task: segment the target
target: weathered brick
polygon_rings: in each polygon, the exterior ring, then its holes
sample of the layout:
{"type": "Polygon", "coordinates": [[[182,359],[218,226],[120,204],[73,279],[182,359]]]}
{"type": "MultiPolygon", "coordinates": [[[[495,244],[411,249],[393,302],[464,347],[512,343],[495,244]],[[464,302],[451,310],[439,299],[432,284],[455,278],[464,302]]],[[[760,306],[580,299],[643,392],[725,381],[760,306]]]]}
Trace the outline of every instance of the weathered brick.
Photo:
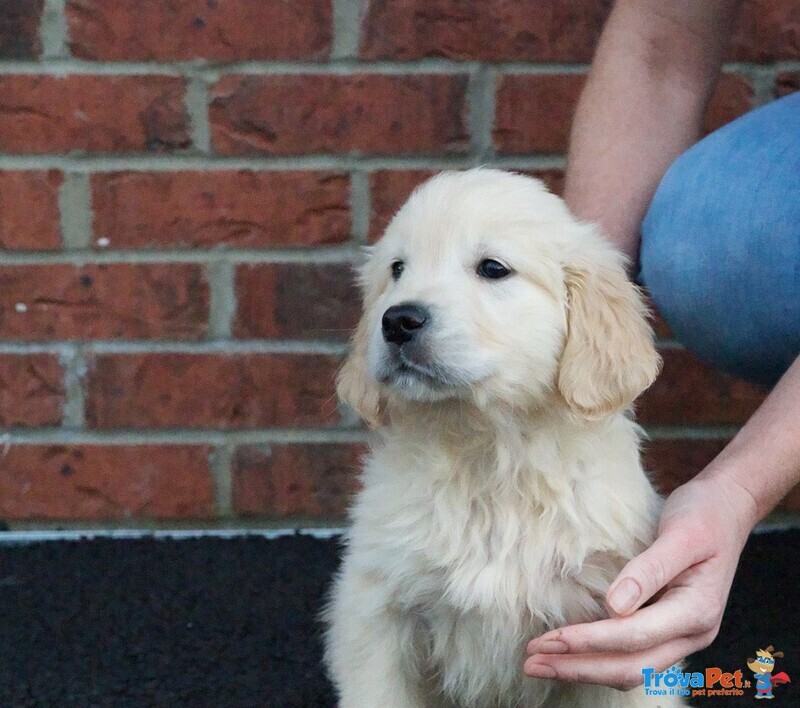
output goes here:
{"type": "MultiPolygon", "coordinates": [[[[568,2],[564,0],[487,0],[481,3],[456,3],[446,0],[368,0],[362,30],[361,56],[365,58],[411,60],[429,57],[493,61],[589,62],[611,5],[610,0],[586,0],[582,2],[568,2]]],[[[800,10],[795,0],[744,0],[728,55],[729,60],[767,62],[800,58],[800,10]]]]}
{"type": "Polygon", "coordinates": [[[637,402],[638,418],[641,423],[648,425],[737,425],[746,422],[763,400],[767,392],[760,387],[715,370],[688,352],[678,349],[665,349],[661,351],[665,366],[656,381],[637,402]]]}
{"type": "Polygon", "coordinates": [[[201,266],[196,264],[120,264],[100,265],[0,265],[0,337],[18,340],[142,338],[198,339],[206,332],[209,304],[209,292],[201,266]]]}
{"type": "Polygon", "coordinates": [[[768,63],[780,60],[793,60],[800,59],[800,7],[795,0],[744,0],[728,54],[729,60],[768,63]]]}
{"type": "Polygon", "coordinates": [[[800,71],[794,71],[792,72],[780,72],[776,78],[773,94],[778,98],[785,96],[800,90],[800,71]]]}
{"type": "Polygon", "coordinates": [[[358,486],[359,459],[365,447],[357,444],[325,444],[281,444],[259,447],[250,446],[238,449],[233,459],[232,480],[233,509],[236,513],[244,515],[293,516],[317,517],[322,516],[343,516],[358,486]]]}
{"type": "Polygon", "coordinates": [[[381,236],[394,215],[410,195],[414,189],[435,174],[436,170],[380,170],[371,174],[369,179],[371,212],[368,239],[372,243],[381,236]]]}
{"type": "Polygon", "coordinates": [[[585,0],[581,2],[569,2],[565,0],[485,0],[481,2],[453,2],[449,0],[367,0],[362,30],[361,58],[410,60],[431,57],[494,61],[585,62],[591,59],[600,31],[611,6],[611,0],[585,0]]]}
{"type": "MultiPolygon", "coordinates": [[[[434,170],[379,170],[370,174],[371,205],[370,226],[368,236],[368,242],[375,242],[383,233],[394,215],[416,187],[438,172],[434,170]]],[[[563,171],[559,169],[542,169],[540,170],[515,170],[522,173],[543,180],[550,190],[557,194],[563,192],[563,171]]]]}
{"type": "Polygon", "coordinates": [[[643,460],[645,469],[649,472],[655,485],[662,493],[667,494],[691,479],[711,462],[728,443],[728,439],[693,439],[678,438],[650,440],[646,442],[643,449],[643,460]]]}
{"type": "Polygon", "coordinates": [[[158,0],[117,0],[111,3],[100,0],[67,0],[66,13],[70,39],[69,45],[73,55],[86,59],[164,61],[200,58],[221,61],[321,58],[329,51],[332,32],[331,0],[304,0],[300,2],[255,2],[249,0],[173,0],[168,3],[158,0]]]}
{"type": "Polygon", "coordinates": [[[65,394],[63,384],[63,369],[55,356],[48,354],[0,354],[0,428],[55,426],[61,423],[65,394]]]}
{"type": "Polygon", "coordinates": [[[42,251],[55,250],[61,248],[61,237],[59,203],[59,191],[63,178],[62,173],[55,170],[26,172],[20,171],[0,172],[0,249],[9,250],[25,250],[42,251]]]}
{"type": "Polygon", "coordinates": [[[495,126],[493,132],[494,143],[500,153],[513,154],[532,152],[556,153],[566,151],[572,115],[585,80],[583,75],[570,74],[552,75],[527,75],[506,75],[499,78],[497,89],[495,126]]]}
{"type": "Polygon", "coordinates": [[[4,452],[0,472],[0,516],[5,519],[26,520],[68,519],[193,518],[211,517],[214,511],[213,480],[208,466],[209,448],[205,446],[142,445],[138,446],[44,445],[14,446],[4,452]]]}
{"type": "Polygon", "coordinates": [[[420,153],[466,152],[469,142],[466,124],[466,75],[399,75],[359,74],[349,76],[331,75],[225,76],[213,87],[210,111],[213,148],[220,154],[273,154],[277,155],[323,153],[406,154],[420,153]]]}
{"type": "Polygon", "coordinates": [[[63,153],[78,151],[113,153],[162,151],[188,147],[191,141],[188,115],[184,105],[185,82],[182,78],[163,76],[115,76],[73,75],[64,77],[33,75],[0,75],[0,150],[12,153],[63,153]]]}
{"type": "Polygon", "coordinates": [[[360,307],[360,299],[352,268],[349,264],[277,263],[239,266],[236,275],[236,285],[239,307],[234,329],[235,336],[243,338],[258,337],[273,337],[297,339],[346,339],[356,325],[360,307]]]}
{"type": "Polygon", "coordinates": [[[201,247],[226,246],[243,248],[269,246],[313,246],[340,243],[349,239],[349,180],[345,174],[326,172],[191,171],[187,172],[128,172],[95,174],[91,179],[94,214],[94,239],[108,239],[107,245],[117,248],[201,247]]]}
{"type": "Polygon", "coordinates": [[[703,132],[708,133],[741,116],[753,107],[753,89],[749,81],[742,76],[731,74],[723,74],[719,80],[709,103],[703,122],[703,132]]]}
{"type": "MultiPolygon", "coordinates": [[[[414,188],[435,174],[436,170],[380,170],[370,174],[371,207],[370,226],[368,236],[369,242],[374,242],[380,237],[393,216],[410,195],[414,188]]],[[[546,169],[542,170],[521,170],[525,174],[542,179],[550,190],[560,195],[563,190],[563,171],[556,169],[546,169]]]]}
{"type": "MultiPolygon", "coordinates": [[[[664,494],[669,494],[676,488],[690,480],[707,466],[723,449],[728,443],[727,439],[707,439],[673,438],[646,441],[643,451],[644,465],[657,489],[664,494]]],[[[800,485],[796,485],[786,496],[778,506],[779,509],[790,511],[800,511],[800,485]]]]}
{"type": "Polygon", "coordinates": [[[88,427],[98,429],[127,428],[218,428],[243,429],[270,426],[332,426],[339,421],[333,385],[334,376],[340,362],[336,356],[292,354],[167,354],[95,355],[88,361],[86,417],[88,427]]]}
{"type": "MultiPolygon", "coordinates": [[[[493,140],[499,152],[506,154],[517,154],[534,152],[551,153],[566,152],[572,117],[586,78],[580,74],[517,74],[500,76],[497,84],[496,113],[493,140]]],[[[707,133],[740,116],[752,108],[753,88],[745,77],[733,74],[721,75],[703,120],[703,130],[707,133]]]]}
{"type": "Polygon", "coordinates": [[[43,8],[44,0],[4,0],[0,12],[0,59],[12,60],[17,59],[30,59],[39,57],[41,53],[41,43],[39,35],[39,26],[43,8]]]}

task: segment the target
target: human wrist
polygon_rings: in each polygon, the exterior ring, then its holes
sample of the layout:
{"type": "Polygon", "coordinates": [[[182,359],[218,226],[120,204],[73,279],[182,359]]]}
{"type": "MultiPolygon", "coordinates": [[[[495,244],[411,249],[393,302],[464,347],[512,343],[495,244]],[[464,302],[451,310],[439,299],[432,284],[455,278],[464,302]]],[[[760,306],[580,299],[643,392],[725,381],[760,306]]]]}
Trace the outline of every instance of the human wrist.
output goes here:
{"type": "Polygon", "coordinates": [[[747,484],[741,481],[736,462],[717,458],[695,477],[695,481],[709,485],[709,494],[718,501],[726,503],[729,509],[738,530],[743,539],[747,537],[754,527],[769,511],[757,493],[747,484]]]}

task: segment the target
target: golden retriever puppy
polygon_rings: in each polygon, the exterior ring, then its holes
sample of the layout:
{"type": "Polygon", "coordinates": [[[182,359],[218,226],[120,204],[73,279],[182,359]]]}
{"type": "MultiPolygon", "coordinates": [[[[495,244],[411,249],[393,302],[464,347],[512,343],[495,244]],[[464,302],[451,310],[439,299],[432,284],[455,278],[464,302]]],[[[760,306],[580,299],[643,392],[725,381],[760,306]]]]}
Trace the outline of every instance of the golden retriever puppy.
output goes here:
{"type": "Polygon", "coordinates": [[[499,707],[562,706],[566,708],[682,705],[676,698],[657,700],[639,690],[623,693],[610,688],[527,678],[522,671],[525,642],[551,629],[606,616],[604,593],[623,565],[652,541],[661,501],[643,473],[639,456],[640,430],[630,417],[630,403],[654,380],[660,366],[640,293],[625,277],[621,256],[589,225],[578,221],[535,179],[490,169],[441,173],[416,190],[394,218],[361,272],[365,309],[337,384],[340,396],[377,430],[363,473],[363,488],[355,501],[344,559],[327,612],[326,662],[344,708],[499,707]]]}

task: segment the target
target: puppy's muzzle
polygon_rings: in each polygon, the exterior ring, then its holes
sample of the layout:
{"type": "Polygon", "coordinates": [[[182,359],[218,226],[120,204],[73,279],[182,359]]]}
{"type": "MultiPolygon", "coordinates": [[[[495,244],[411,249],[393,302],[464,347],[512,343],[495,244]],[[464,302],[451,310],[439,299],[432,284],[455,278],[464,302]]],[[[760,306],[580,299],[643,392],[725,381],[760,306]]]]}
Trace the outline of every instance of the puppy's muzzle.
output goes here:
{"type": "Polygon", "coordinates": [[[400,346],[413,340],[423,330],[430,319],[430,313],[426,308],[416,303],[403,303],[388,308],[382,318],[382,333],[385,341],[400,346]]]}

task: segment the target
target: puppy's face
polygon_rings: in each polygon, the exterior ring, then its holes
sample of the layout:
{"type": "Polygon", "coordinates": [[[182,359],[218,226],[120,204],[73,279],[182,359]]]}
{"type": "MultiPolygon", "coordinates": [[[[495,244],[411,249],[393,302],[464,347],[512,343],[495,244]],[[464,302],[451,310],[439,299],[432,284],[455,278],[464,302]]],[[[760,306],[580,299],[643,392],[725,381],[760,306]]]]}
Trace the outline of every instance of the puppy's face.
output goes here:
{"type": "MultiPolygon", "coordinates": [[[[500,175],[483,171],[470,174],[442,175],[418,191],[398,214],[375,249],[365,273],[367,291],[366,316],[370,321],[366,374],[375,381],[402,396],[420,401],[491,394],[509,397],[520,389],[541,390],[552,381],[566,332],[565,289],[556,254],[545,236],[552,225],[536,213],[525,214],[524,199],[548,202],[548,195],[526,180],[524,193],[500,175]]],[[[560,214],[549,214],[550,221],[560,214]]]]}
{"type": "MultiPolygon", "coordinates": [[[[570,216],[560,199],[548,193],[537,180],[498,171],[484,169],[438,175],[416,191],[395,217],[362,271],[365,311],[355,339],[352,354],[340,377],[340,393],[368,419],[380,408],[380,401],[394,396],[417,401],[434,401],[451,398],[469,399],[483,406],[499,401],[519,407],[542,402],[557,388],[570,334],[570,309],[575,307],[572,282],[577,276],[585,290],[587,277],[578,273],[589,249],[603,252],[599,260],[611,261],[618,287],[631,288],[607,246],[570,216]]],[[[603,262],[591,266],[602,271],[603,262]]]]}

